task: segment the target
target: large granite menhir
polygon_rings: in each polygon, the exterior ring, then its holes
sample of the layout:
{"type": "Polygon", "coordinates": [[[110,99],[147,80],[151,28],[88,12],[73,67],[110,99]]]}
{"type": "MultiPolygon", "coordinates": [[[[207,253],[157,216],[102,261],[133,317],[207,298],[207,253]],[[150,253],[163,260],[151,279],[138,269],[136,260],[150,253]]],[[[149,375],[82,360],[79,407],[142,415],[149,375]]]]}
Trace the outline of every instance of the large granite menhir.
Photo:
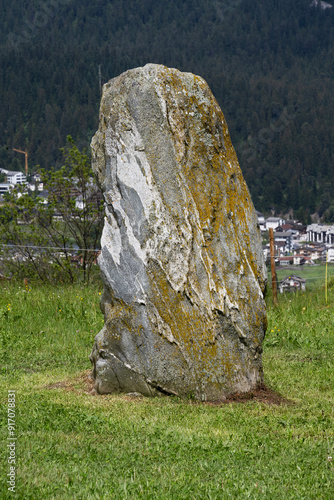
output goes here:
{"type": "Polygon", "coordinates": [[[262,382],[261,344],[266,330],[266,313],[263,295],[266,277],[257,218],[232,145],[224,117],[206,82],[200,77],[158,65],[150,64],[126,72],[105,85],[101,104],[99,128],[92,141],[93,168],[105,197],[106,213],[99,263],[104,284],[101,306],[105,320],[104,328],[97,334],[91,357],[97,393],[121,392],[138,392],[145,395],[172,394],[204,400],[224,399],[230,393],[251,391],[262,382]]]}

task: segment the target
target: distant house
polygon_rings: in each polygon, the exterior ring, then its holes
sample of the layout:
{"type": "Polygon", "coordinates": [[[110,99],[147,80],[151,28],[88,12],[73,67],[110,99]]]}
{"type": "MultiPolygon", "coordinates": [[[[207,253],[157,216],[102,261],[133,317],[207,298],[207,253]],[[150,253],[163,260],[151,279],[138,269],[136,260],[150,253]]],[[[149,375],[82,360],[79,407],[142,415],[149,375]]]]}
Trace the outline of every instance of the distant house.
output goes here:
{"type": "MultiPolygon", "coordinates": [[[[275,239],[274,244],[275,259],[278,265],[280,265],[280,259],[286,255],[289,251],[285,241],[276,241],[275,239]]],[[[263,247],[263,251],[265,259],[266,260],[270,258],[270,244],[268,243],[264,246],[263,247]]]]}
{"type": "Polygon", "coordinates": [[[312,262],[317,261],[324,261],[326,258],[326,250],[324,246],[316,244],[308,244],[310,245],[301,246],[294,250],[294,254],[302,255],[302,256],[310,258],[312,262]]]}
{"type": "Polygon", "coordinates": [[[7,181],[8,183],[13,185],[20,184],[25,184],[26,182],[26,175],[21,172],[17,171],[7,171],[6,175],[7,181]]]}
{"type": "Polygon", "coordinates": [[[263,249],[264,260],[266,261],[268,261],[266,260],[270,258],[270,250],[269,245],[265,245],[261,248],[263,249]]]}
{"type": "Polygon", "coordinates": [[[327,262],[333,264],[334,264],[334,246],[327,248],[327,262]]]}
{"type": "MultiPolygon", "coordinates": [[[[275,251],[275,255],[278,257],[282,257],[289,253],[289,249],[285,241],[276,241],[275,239],[274,245],[275,251]]],[[[269,247],[270,249],[270,246],[269,247]]]]}
{"type": "Polygon", "coordinates": [[[306,280],[298,276],[292,275],[290,276],[285,278],[279,283],[279,287],[280,293],[295,291],[299,290],[304,291],[305,291],[306,284],[306,280]]]}
{"type": "Polygon", "coordinates": [[[283,256],[285,257],[280,257],[276,260],[278,260],[278,265],[283,266],[288,266],[293,265],[293,256],[283,256]]]}
{"type": "Polygon", "coordinates": [[[316,224],[312,224],[307,226],[307,238],[309,242],[322,243],[331,245],[334,244],[334,225],[316,224]]]}
{"type": "Polygon", "coordinates": [[[31,181],[28,187],[31,191],[43,191],[44,189],[44,185],[42,181],[41,180],[41,175],[38,173],[36,172],[31,175],[31,181]]]}
{"type": "Polygon", "coordinates": [[[292,229],[292,226],[289,224],[284,224],[282,225],[281,225],[276,228],[276,232],[283,232],[288,231],[292,229]]]}
{"type": "Polygon", "coordinates": [[[43,190],[38,193],[38,197],[40,198],[42,204],[46,205],[48,202],[48,198],[49,194],[48,191],[44,190],[43,190]]]}
{"type": "Polygon", "coordinates": [[[7,183],[0,183],[0,194],[3,194],[9,191],[13,186],[12,184],[5,182],[7,183]]]}
{"type": "Polygon", "coordinates": [[[284,242],[285,252],[291,252],[292,250],[292,233],[290,232],[280,231],[276,231],[274,234],[275,242],[284,242]]]}
{"type": "Polygon", "coordinates": [[[266,230],[269,230],[271,227],[274,231],[279,226],[283,226],[281,225],[285,224],[285,220],[279,217],[268,217],[265,222],[266,230]]]}
{"type": "Polygon", "coordinates": [[[84,199],[81,193],[75,197],[75,205],[77,209],[84,210],[86,207],[86,203],[88,203],[92,208],[93,206],[96,210],[101,204],[103,200],[102,195],[99,189],[94,185],[93,184],[90,188],[88,193],[86,193],[86,198],[84,199]]]}
{"type": "Polygon", "coordinates": [[[298,265],[312,264],[313,263],[310,257],[298,254],[294,254],[293,259],[293,263],[295,266],[298,265]]]}
{"type": "Polygon", "coordinates": [[[36,172],[32,174],[31,177],[32,182],[38,183],[41,182],[41,175],[38,173],[36,172]]]}
{"type": "Polygon", "coordinates": [[[261,212],[257,211],[256,210],[257,219],[258,217],[258,222],[260,229],[261,232],[264,232],[266,230],[265,223],[265,218],[263,214],[261,212]]]}
{"type": "Polygon", "coordinates": [[[31,192],[38,191],[40,192],[44,190],[44,186],[42,182],[38,183],[30,183],[28,186],[31,192]]]}
{"type": "Polygon", "coordinates": [[[296,221],[286,221],[286,223],[276,228],[276,233],[289,233],[291,234],[292,242],[292,248],[298,242],[299,242],[306,239],[306,225],[304,225],[296,221]]]}

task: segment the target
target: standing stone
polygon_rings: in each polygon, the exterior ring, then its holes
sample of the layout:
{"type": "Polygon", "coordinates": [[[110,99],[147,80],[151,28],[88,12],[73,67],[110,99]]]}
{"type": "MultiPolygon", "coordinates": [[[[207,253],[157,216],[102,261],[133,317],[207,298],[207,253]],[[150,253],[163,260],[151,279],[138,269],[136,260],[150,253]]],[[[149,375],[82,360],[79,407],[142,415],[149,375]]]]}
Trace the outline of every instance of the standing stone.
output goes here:
{"type": "Polygon", "coordinates": [[[172,394],[204,400],[224,399],[229,393],[251,391],[262,382],[261,346],[266,328],[266,312],[263,294],[266,282],[266,272],[256,214],[233,148],[223,114],[205,81],[197,76],[159,65],[149,64],[144,67],[127,71],[104,86],[98,130],[92,141],[93,168],[105,197],[106,213],[99,262],[104,284],[101,306],[105,320],[104,326],[98,334],[90,357],[98,393],[121,392],[138,392],[145,395],[172,394]]]}

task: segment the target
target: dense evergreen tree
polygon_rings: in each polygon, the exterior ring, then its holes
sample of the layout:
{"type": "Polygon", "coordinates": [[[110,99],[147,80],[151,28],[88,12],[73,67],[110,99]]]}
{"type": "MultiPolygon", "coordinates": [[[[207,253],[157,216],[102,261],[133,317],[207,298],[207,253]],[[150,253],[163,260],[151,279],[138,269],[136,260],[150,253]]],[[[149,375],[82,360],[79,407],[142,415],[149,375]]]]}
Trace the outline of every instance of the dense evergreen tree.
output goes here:
{"type": "Polygon", "coordinates": [[[334,151],[334,96],[332,91],[334,76],[334,9],[310,8],[310,0],[210,0],[168,0],[161,2],[145,0],[52,0],[27,2],[23,0],[0,0],[2,14],[0,38],[0,167],[15,169],[24,162],[11,151],[13,147],[28,148],[30,165],[40,165],[47,169],[60,164],[62,147],[68,134],[72,135],[79,147],[87,147],[97,127],[100,95],[98,68],[100,64],[103,83],[130,68],[154,62],[197,73],[206,79],[223,109],[242,168],[257,208],[267,211],[285,212],[292,208],[300,213],[312,213],[317,210],[330,221],[333,213],[334,151]]]}

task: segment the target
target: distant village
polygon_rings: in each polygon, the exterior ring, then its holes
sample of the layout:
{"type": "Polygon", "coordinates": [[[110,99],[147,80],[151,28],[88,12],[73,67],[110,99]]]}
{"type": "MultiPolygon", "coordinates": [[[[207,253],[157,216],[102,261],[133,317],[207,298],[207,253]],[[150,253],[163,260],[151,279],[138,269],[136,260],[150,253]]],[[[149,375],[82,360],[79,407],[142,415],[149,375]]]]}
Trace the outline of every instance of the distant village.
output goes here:
{"type": "Polygon", "coordinates": [[[5,181],[0,183],[0,203],[4,202],[3,201],[3,195],[8,192],[16,186],[21,185],[25,185],[28,190],[32,191],[39,190],[39,197],[47,199],[47,192],[43,190],[43,184],[40,180],[40,176],[37,174],[33,174],[31,177],[31,182],[27,182],[27,178],[25,174],[19,171],[10,171],[0,167],[0,173],[5,177],[5,181]]]}
{"type": "MultiPolygon", "coordinates": [[[[334,225],[316,224],[304,225],[298,221],[292,220],[288,220],[278,217],[270,217],[266,219],[260,212],[257,211],[258,221],[262,235],[265,235],[268,230],[272,228],[274,232],[275,256],[276,264],[280,266],[293,266],[312,265],[323,262],[334,263],[334,225]]],[[[263,247],[264,256],[267,262],[270,255],[270,244],[266,243],[263,247]]]]}
{"type": "MultiPolygon", "coordinates": [[[[5,177],[5,182],[0,182],[0,206],[4,201],[4,194],[8,192],[12,189],[19,185],[24,185],[26,190],[32,192],[38,192],[38,196],[43,204],[48,204],[48,199],[49,194],[44,188],[43,183],[40,178],[39,174],[32,174],[31,178],[31,182],[27,182],[27,176],[21,172],[17,171],[10,171],[0,168],[0,174],[3,174],[5,177]]],[[[82,196],[80,193],[73,190],[73,196],[75,199],[76,204],[76,208],[83,209],[83,205],[82,196]]]]}
{"type": "MultiPolygon", "coordinates": [[[[280,217],[270,217],[266,219],[262,213],[256,212],[261,233],[264,238],[271,227],[274,232],[276,264],[280,266],[295,266],[312,265],[323,262],[334,263],[334,225],[316,224],[304,225],[298,221],[292,220],[287,220],[280,217]]],[[[44,190],[38,174],[32,174],[30,183],[27,182],[26,175],[18,171],[9,171],[0,167],[0,172],[5,178],[5,182],[0,182],[0,203],[3,202],[3,195],[17,185],[24,184],[28,190],[35,191],[37,190],[42,202],[47,203],[48,193],[44,190]]],[[[269,259],[270,253],[269,242],[263,245],[264,256],[266,261],[269,259]]],[[[79,198],[75,201],[79,209],[82,202],[79,198]]]]}

